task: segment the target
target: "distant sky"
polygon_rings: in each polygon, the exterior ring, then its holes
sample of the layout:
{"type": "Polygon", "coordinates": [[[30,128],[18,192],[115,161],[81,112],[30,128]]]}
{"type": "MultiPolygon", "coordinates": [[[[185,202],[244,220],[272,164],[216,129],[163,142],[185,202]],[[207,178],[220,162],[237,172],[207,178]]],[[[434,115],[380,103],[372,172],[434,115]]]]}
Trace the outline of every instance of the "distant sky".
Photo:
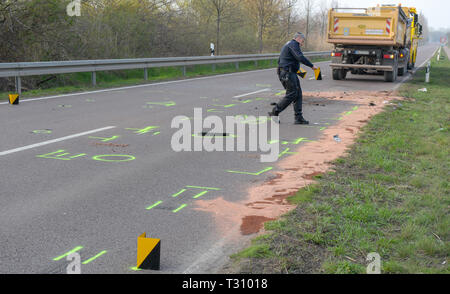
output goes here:
{"type": "MultiPolygon", "coordinates": [[[[340,7],[345,7],[364,8],[374,6],[378,4],[402,4],[402,6],[408,6],[415,7],[426,16],[430,28],[435,29],[439,29],[443,28],[449,30],[450,30],[450,0],[392,0],[388,1],[384,0],[337,0],[340,7]]],[[[314,0],[313,3],[320,3],[320,0],[314,0]]],[[[322,0],[331,3],[331,0],[322,0]]]]}

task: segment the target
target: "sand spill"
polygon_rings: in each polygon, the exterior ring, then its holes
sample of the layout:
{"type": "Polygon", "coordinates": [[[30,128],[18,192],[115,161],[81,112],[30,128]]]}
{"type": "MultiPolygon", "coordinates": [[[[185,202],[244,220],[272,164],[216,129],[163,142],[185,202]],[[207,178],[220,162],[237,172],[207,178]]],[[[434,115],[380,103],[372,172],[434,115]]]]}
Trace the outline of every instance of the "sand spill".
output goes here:
{"type": "Polygon", "coordinates": [[[291,155],[277,162],[277,171],[272,179],[267,181],[260,185],[249,188],[246,199],[239,202],[230,202],[221,197],[211,200],[200,200],[196,202],[197,210],[209,212],[214,216],[218,228],[224,233],[235,227],[240,226],[241,235],[248,235],[260,232],[264,222],[276,219],[296,207],[288,203],[286,199],[290,196],[295,195],[298,190],[314,182],[314,176],[326,172],[331,166],[330,162],[344,155],[349,147],[353,144],[360,128],[364,126],[372,116],[382,111],[384,107],[393,100],[400,100],[404,98],[395,96],[390,91],[374,92],[359,92],[304,92],[306,102],[308,97],[317,98],[324,98],[332,100],[350,101],[358,104],[358,108],[342,115],[337,124],[327,127],[322,133],[321,137],[316,141],[306,143],[295,150],[296,154],[291,155]],[[333,137],[337,134],[342,141],[338,142],[333,137]]]}

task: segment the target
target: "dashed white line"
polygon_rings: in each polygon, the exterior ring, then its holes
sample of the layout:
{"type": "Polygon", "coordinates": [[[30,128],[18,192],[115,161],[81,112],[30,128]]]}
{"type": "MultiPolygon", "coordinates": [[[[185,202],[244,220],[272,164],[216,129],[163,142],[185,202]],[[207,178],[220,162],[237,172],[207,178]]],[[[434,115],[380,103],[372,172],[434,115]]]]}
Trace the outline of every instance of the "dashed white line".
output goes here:
{"type": "Polygon", "coordinates": [[[264,89],[256,91],[249,93],[244,94],[232,97],[235,98],[239,98],[251,95],[256,94],[263,92],[269,91],[271,89],[267,88],[265,89],[264,89]]]}

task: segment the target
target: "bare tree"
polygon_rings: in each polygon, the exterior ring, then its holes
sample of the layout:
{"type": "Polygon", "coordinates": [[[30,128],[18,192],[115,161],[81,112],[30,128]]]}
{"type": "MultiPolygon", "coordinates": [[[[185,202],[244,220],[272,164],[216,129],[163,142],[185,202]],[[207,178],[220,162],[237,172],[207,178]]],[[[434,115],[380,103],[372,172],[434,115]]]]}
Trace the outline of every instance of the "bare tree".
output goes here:
{"type": "Polygon", "coordinates": [[[216,40],[215,49],[216,55],[220,55],[221,45],[221,29],[222,23],[232,16],[233,12],[236,7],[238,2],[234,0],[197,0],[206,12],[215,15],[216,33],[216,40]]]}
{"type": "Polygon", "coordinates": [[[308,39],[310,31],[310,21],[312,12],[313,2],[312,0],[303,0],[303,7],[306,14],[305,34],[306,39],[305,43],[305,47],[309,46],[308,45],[309,40],[308,39]]]}
{"type": "Polygon", "coordinates": [[[259,52],[262,53],[264,45],[263,44],[263,38],[266,31],[267,27],[273,24],[280,11],[281,0],[247,0],[243,3],[245,3],[250,17],[253,21],[257,28],[259,44],[259,52]]]}

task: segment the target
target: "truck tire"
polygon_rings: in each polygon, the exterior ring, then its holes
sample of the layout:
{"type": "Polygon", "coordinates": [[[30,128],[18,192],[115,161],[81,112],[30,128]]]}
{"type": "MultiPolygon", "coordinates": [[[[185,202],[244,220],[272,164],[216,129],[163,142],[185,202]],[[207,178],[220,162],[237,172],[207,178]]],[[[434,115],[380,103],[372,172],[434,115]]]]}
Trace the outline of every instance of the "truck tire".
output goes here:
{"type": "Polygon", "coordinates": [[[345,69],[333,69],[332,73],[333,77],[333,80],[345,80],[347,72],[345,69]]]}
{"type": "Polygon", "coordinates": [[[396,68],[394,68],[394,71],[385,71],[384,74],[384,78],[385,82],[395,82],[396,78],[398,74],[398,69],[396,68]]]}
{"type": "Polygon", "coordinates": [[[398,76],[403,76],[405,72],[405,67],[401,67],[403,68],[398,68],[398,76]]]}
{"type": "Polygon", "coordinates": [[[340,70],[338,69],[333,69],[332,72],[333,80],[340,80],[340,73],[339,75],[340,70]]]}

